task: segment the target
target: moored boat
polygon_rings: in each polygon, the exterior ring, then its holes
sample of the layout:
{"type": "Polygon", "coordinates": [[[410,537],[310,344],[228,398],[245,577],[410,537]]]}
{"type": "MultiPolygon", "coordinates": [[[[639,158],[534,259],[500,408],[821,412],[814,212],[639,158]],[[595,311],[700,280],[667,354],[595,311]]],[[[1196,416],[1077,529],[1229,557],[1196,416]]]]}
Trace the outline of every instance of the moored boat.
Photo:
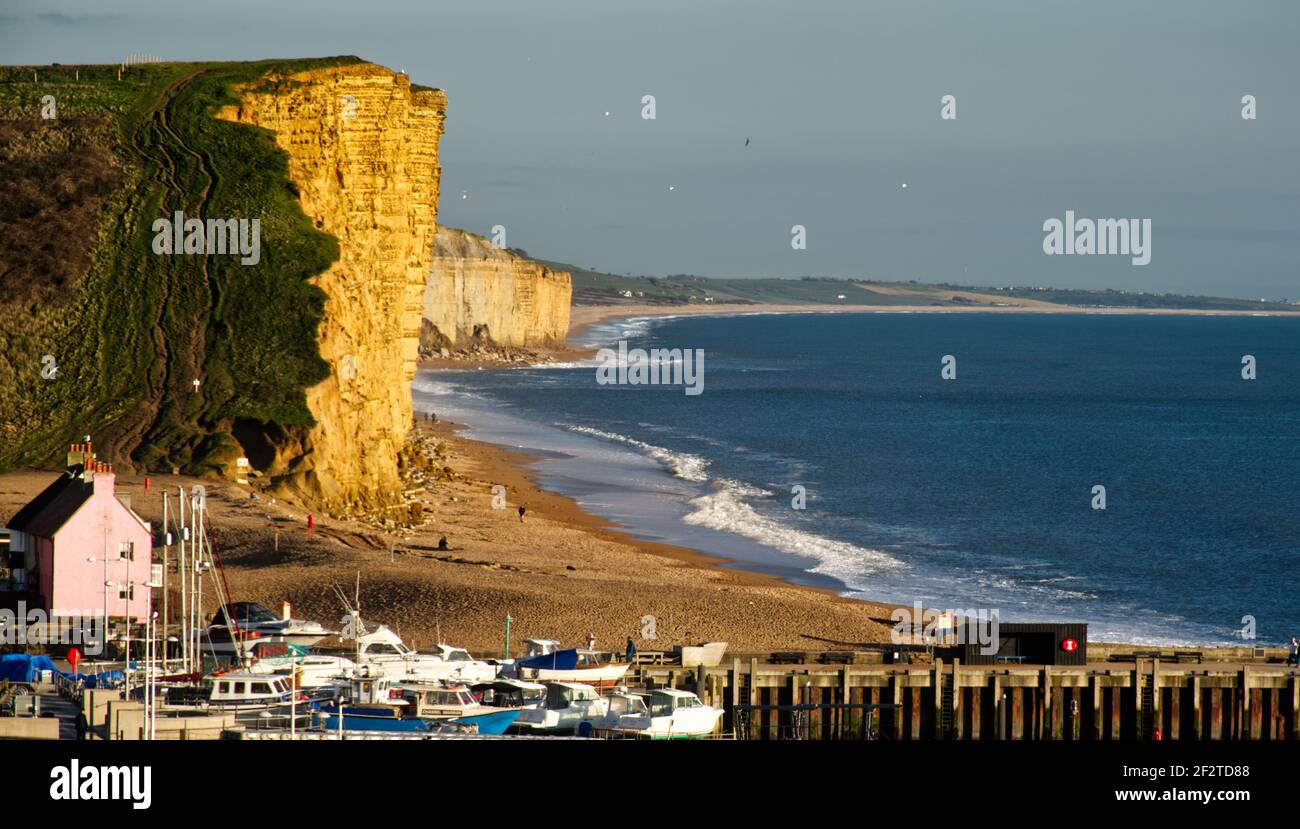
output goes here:
{"type": "Polygon", "coordinates": [[[526,640],[527,653],[525,657],[514,662],[513,671],[516,677],[535,682],[571,682],[589,685],[598,689],[616,687],[630,667],[629,663],[617,663],[606,660],[599,652],[588,649],[553,649],[556,643],[552,640],[531,640],[526,640]]]}
{"type": "Polygon", "coordinates": [[[704,705],[694,693],[673,689],[657,689],[648,694],[648,703],[645,694],[620,690],[609,696],[607,709],[603,715],[586,718],[579,725],[578,734],[602,737],[629,737],[653,739],[686,739],[706,737],[716,730],[723,714],[723,710],[704,705]]]}
{"type": "Polygon", "coordinates": [[[573,734],[582,719],[604,715],[607,704],[592,686],[578,683],[560,682],[546,683],[546,697],[544,705],[523,709],[515,722],[514,730],[525,733],[540,734],[573,734]]]}
{"type": "Polygon", "coordinates": [[[375,629],[358,637],[355,659],[360,666],[380,669],[394,679],[430,682],[449,680],[468,682],[481,682],[493,680],[498,672],[498,665],[474,659],[465,649],[439,644],[434,654],[419,653],[408,646],[393,631],[383,625],[378,625],[375,629]]]}

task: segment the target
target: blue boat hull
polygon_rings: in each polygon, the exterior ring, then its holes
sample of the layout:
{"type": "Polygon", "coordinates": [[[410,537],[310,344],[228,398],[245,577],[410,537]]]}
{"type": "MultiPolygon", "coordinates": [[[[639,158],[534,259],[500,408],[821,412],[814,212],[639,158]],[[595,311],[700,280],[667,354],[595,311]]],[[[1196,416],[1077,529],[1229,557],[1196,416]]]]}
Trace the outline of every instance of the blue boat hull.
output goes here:
{"type": "Polygon", "coordinates": [[[480,734],[497,735],[503,734],[515,721],[521,712],[517,709],[511,709],[483,714],[460,717],[451,719],[450,722],[460,724],[471,724],[476,725],[480,734]]]}
{"type": "MultiPolygon", "coordinates": [[[[343,710],[342,730],[402,732],[423,732],[435,729],[440,721],[476,726],[479,734],[496,735],[504,734],[519,716],[519,709],[506,710],[447,719],[425,719],[366,714],[345,706],[343,710]]],[[[326,730],[339,730],[339,724],[337,708],[322,708],[320,712],[320,722],[326,730]]]]}
{"type": "MultiPolygon", "coordinates": [[[[429,731],[434,725],[428,721],[419,719],[355,714],[345,707],[343,711],[342,731],[375,731],[415,733],[429,731]]],[[[340,729],[339,717],[335,709],[322,709],[320,716],[320,724],[327,730],[336,731],[340,729]]]]}

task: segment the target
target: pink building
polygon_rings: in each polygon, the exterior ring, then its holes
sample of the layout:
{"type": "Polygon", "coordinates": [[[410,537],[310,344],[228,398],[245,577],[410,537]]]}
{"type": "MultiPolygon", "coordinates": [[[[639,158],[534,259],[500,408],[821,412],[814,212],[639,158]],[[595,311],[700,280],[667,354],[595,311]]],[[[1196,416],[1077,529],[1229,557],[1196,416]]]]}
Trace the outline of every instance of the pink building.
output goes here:
{"type": "Polygon", "coordinates": [[[150,526],[116,496],[112,468],[95,460],[90,444],[78,444],[69,451],[66,471],[8,521],[11,580],[10,600],[23,599],[29,608],[42,608],[52,617],[76,615],[100,616],[106,607],[109,618],[131,618],[142,622],[150,616],[152,543],[150,526]]]}

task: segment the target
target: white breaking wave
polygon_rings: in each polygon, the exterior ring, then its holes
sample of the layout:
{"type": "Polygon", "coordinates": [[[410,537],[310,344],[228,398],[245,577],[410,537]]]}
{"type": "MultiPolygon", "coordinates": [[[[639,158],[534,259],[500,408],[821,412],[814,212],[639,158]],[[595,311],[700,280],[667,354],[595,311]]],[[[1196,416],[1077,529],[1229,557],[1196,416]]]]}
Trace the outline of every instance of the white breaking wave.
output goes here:
{"type": "Polygon", "coordinates": [[[811,571],[833,577],[850,586],[860,584],[863,576],[874,572],[902,567],[901,562],[881,551],[827,538],[792,527],[765,515],[742,499],[772,494],[732,481],[719,481],[716,491],[692,500],[693,511],[684,518],[687,523],[737,535],[759,542],[767,546],[816,561],[811,571]]]}
{"type": "Polygon", "coordinates": [[[562,361],[542,362],[512,367],[511,370],[521,371],[526,370],[553,369],[567,369],[594,368],[600,365],[600,361],[594,356],[583,360],[571,361],[562,361]]]}
{"type": "Polygon", "coordinates": [[[445,396],[452,395],[457,393],[456,387],[450,383],[434,380],[426,376],[417,375],[416,379],[412,383],[413,390],[421,393],[439,396],[445,396]]]}
{"type": "Polygon", "coordinates": [[[693,482],[704,482],[708,480],[706,469],[709,463],[706,459],[688,453],[678,452],[650,444],[625,436],[589,427],[577,425],[564,425],[567,430],[627,445],[637,449],[662,464],[677,477],[693,482]]]}
{"type": "MultiPolygon", "coordinates": [[[[744,537],[781,551],[816,561],[810,571],[830,576],[848,585],[859,584],[864,574],[901,567],[901,562],[883,552],[827,538],[792,527],[762,514],[742,499],[773,497],[776,493],[724,477],[715,483],[716,491],[690,501],[693,510],[683,518],[686,523],[744,537]]],[[[661,463],[679,478],[696,483],[708,482],[708,460],[695,455],[674,451],[619,434],[585,426],[565,424],[566,430],[630,446],[661,463]]]]}

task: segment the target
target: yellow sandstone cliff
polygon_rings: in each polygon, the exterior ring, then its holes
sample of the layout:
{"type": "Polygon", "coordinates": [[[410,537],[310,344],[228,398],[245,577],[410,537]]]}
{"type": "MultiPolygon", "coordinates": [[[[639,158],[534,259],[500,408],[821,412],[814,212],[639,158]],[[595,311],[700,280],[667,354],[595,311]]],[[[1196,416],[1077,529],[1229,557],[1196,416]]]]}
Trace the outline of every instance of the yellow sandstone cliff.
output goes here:
{"type": "Polygon", "coordinates": [[[307,217],[339,240],[340,260],[315,280],[328,296],[320,332],[320,354],[332,367],[331,376],[307,392],[307,402],[317,422],[305,435],[285,436],[278,447],[280,456],[269,473],[284,494],[298,496],[321,509],[337,514],[390,509],[399,519],[402,501],[397,459],[413,420],[410,386],[417,364],[423,295],[434,242],[440,171],[437,154],[447,102],[441,90],[412,90],[408,77],[377,65],[359,64],[299,73],[241,90],[239,105],[222,108],[220,117],[269,129],[290,158],[290,171],[307,217]]]}
{"type": "Polygon", "coordinates": [[[442,345],[458,348],[475,339],[505,347],[550,347],[563,345],[567,333],[572,290],[570,275],[494,246],[488,239],[459,229],[442,227],[438,231],[423,301],[427,345],[442,345]]]}

